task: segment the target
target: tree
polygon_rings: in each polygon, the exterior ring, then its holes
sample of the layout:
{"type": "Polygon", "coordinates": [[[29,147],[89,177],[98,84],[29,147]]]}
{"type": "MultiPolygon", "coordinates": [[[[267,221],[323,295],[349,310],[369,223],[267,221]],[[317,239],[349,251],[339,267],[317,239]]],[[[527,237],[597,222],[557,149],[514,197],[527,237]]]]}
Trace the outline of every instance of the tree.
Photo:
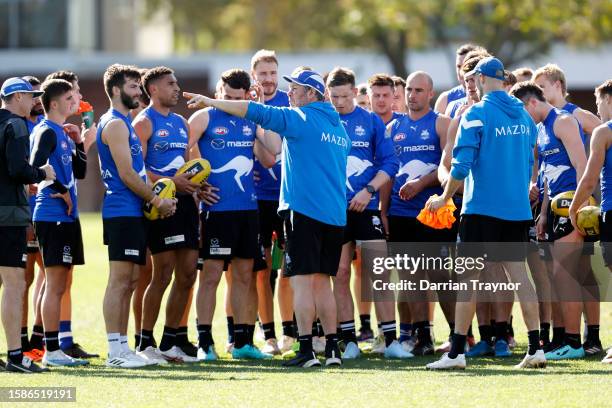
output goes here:
{"type": "Polygon", "coordinates": [[[460,42],[475,42],[484,46],[507,65],[511,66],[538,55],[546,54],[555,42],[595,45],[612,39],[612,2],[608,0],[416,0],[283,0],[147,0],[147,9],[149,13],[163,6],[169,7],[176,34],[176,50],[190,52],[209,49],[230,50],[250,50],[264,47],[292,51],[315,49],[357,48],[378,50],[387,57],[395,74],[406,76],[408,72],[410,50],[432,46],[442,46],[450,49],[460,42]]]}

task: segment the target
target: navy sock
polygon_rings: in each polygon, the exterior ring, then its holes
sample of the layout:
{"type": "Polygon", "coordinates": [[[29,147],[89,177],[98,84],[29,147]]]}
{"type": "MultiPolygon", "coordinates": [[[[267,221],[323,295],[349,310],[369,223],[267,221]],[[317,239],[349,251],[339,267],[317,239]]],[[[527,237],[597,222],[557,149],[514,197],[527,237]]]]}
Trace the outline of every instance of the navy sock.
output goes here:
{"type": "Polygon", "coordinates": [[[405,341],[409,340],[412,335],[413,330],[413,326],[412,323],[404,323],[400,322],[400,334],[399,341],[401,344],[404,340],[405,341]]]}
{"type": "Polygon", "coordinates": [[[565,343],[575,349],[577,349],[581,347],[580,337],[580,333],[567,333],[566,331],[564,339],[565,343]]]}
{"type": "Polygon", "coordinates": [[[283,321],[282,323],[282,327],[283,335],[285,336],[292,337],[296,338],[294,336],[293,321],[283,321]]]}
{"type": "Polygon", "coordinates": [[[44,346],[44,331],[43,326],[38,325],[34,325],[33,327],[32,334],[30,338],[30,344],[33,349],[37,349],[42,350],[44,346]]]}
{"type": "Polygon", "coordinates": [[[243,347],[248,344],[248,325],[242,324],[234,324],[234,348],[239,349],[243,347]]]}
{"type": "Polygon", "coordinates": [[[21,349],[19,348],[20,349],[8,350],[7,354],[8,360],[14,364],[22,364],[23,357],[23,353],[21,349]]]}
{"type": "Polygon", "coordinates": [[[533,355],[541,348],[540,341],[540,335],[538,330],[531,330],[533,331],[528,331],[528,353],[529,355],[533,355]]]}
{"type": "Polygon", "coordinates": [[[465,354],[465,347],[467,336],[456,333],[454,332],[453,337],[451,344],[451,349],[449,353],[448,352],[448,357],[454,359],[460,354],[465,354]]]}
{"type": "Polygon", "coordinates": [[[146,348],[151,347],[149,346],[154,347],[153,342],[153,331],[151,330],[143,330],[145,329],[141,330],[139,348],[140,351],[144,351],[146,348]]]}
{"type": "Polygon", "coordinates": [[[355,320],[350,320],[348,321],[340,322],[340,324],[342,339],[344,341],[345,345],[351,342],[357,344],[356,334],[355,329],[355,320]]]}
{"type": "Polygon", "coordinates": [[[228,343],[233,343],[234,341],[234,321],[232,316],[227,316],[227,325],[228,339],[228,343]]]}
{"type": "Polygon", "coordinates": [[[214,344],[212,336],[212,325],[197,324],[198,338],[198,347],[203,349],[206,352],[208,352],[208,347],[214,344]]]}
{"type": "Polygon", "coordinates": [[[596,343],[600,342],[599,333],[600,329],[600,325],[588,325],[587,328],[587,341],[593,342],[596,343]]]}
{"type": "Polygon", "coordinates": [[[371,327],[370,314],[364,314],[359,316],[360,318],[360,322],[361,326],[360,331],[364,331],[367,330],[371,331],[371,327]]]}
{"type": "Polygon", "coordinates": [[[31,351],[32,347],[30,345],[28,334],[28,330],[27,327],[22,327],[21,330],[21,347],[23,352],[31,351]]]}
{"type": "Polygon", "coordinates": [[[386,347],[387,347],[397,339],[396,326],[396,322],[397,321],[393,320],[391,321],[383,322],[382,321],[381,326],[385,339],[385,343],[386,347]]]}
{"type": "Polygon", "coordinates": [[[491,326],[489,325],[480,325],[479,328],[480,337],[481,341],[485,341],[486,342],[490,345],[492,344],[493,330],[491,326]]]}
{"type": "Polygon", "coordinates": [[[45,338],[45,342],[46,350],[50,352],[56,351],[60,348],[59,344],[58,331],[46,331],[44,332],[45,338]]]}
{"type": "Polygon", "coordinates": [[[268,323],[262,324],[262,328],[264,333],[264,336],[266,340],[270,339],[274,339],[276,338],[274,321],[268,323]]]}
{"type": "Polygon", "coordinates": [[[298,337],[299,345],[300,345],[299,352],[303,354],[311,353],[313,352],[312,343],[312,337],[314,337],[310,334],[311,335],[301,335],[298,337]]]}
{"type": "Polygon", "coordinates": [[[159,349],[162,351],[166,351],[172,348],[175,344],[176,337],[176,333],[177,329],[172,327],[164,326],[164,329],[162,339],[160,343],[159,349]]]}

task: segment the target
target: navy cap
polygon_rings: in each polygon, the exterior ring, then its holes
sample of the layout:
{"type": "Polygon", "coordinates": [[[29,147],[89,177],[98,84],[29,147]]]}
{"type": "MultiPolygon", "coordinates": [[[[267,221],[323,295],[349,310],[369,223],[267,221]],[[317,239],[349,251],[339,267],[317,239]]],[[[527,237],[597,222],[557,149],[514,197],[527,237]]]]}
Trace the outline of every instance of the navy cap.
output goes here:
{"type": "Polygon", "coordinates": [[[322,95],[324,95],[325,90],[325,86],[324,81],[320,74],[313,71],[308,70],[304,70],[299,72],[295,75],[289,76],[282,76],[285,80],[291,83],[295,83],[302,86],[306,86],[314,89],[322,95]]]}
{"type": "Polygon", "coordinates": [[[505,80],[504,69],[502,62],[498,59],[494,57],[488,57],[479,61],[475,68],[471,71],[465,74],[464,73],[464,77],[469,77],[477,73],[493,78],[500,80],[505,80]]]}
{"type": "Polygon", "coordinates": [[[15,93],[31,93],[35,97],[41,96],[44,92],[33,90],[32,85],[27,81],[21,78],[17,77],[13,77],[4,81],[1,88],[0,93],[3,96],[8,96],[15,93]]]}

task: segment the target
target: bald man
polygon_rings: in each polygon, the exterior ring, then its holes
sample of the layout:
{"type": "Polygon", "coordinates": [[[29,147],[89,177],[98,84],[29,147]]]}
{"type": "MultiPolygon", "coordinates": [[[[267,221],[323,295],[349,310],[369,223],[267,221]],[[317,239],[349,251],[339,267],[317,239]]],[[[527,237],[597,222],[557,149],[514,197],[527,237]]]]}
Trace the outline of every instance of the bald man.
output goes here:
{"type": "MultiPolygon", "coordinates": [[[[387,219],[390,242],[422,243],[455,241],[456,234],[447,230],[435,230],[415,219],[431,195],[443,193],[437,178],[437,167],[440,162],[441,154],[446,142],[446,136],[450,118],[435,112],[430,108],[433,95],[433,82],[429,74],[420,70],[413,73],[407,78],[405,92],[407,107],[407,115],[393,121],[386,127],[393,141],[396,154],[399,160],[399,172],[395,175],[390,195],[388,190],[381,194],[382,211],[387,219]]],[[[400,312],[407,306],[411,313],[417,337],[412,353],[416,355],[432,355],[434,351],[430,330],[428,314],[428,302],[424,292],[414,293],[409,305],[404,303],[399,306],[400,312]]],[[[419,270],[416,275],[431,279],[435,271],[419,270]]]]}

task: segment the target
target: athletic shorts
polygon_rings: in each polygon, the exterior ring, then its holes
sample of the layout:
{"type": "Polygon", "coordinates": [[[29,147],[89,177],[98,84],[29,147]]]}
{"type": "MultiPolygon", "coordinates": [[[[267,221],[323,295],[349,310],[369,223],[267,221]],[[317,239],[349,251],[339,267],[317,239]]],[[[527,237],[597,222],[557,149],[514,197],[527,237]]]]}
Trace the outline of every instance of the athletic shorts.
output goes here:
{"type": "Polygon", "coordinates": [[[207,211],[201,213],[202,225],[203,230],[202,234],[204,238],[200,252],[200,256],[203,260],[210,259],[217,259],[228,260],[235,258],[254,259],[261,256],[261,251],[258,237],[259,233],[258,210],[244,210],[242,211],[225,211],[215,212],[207,211]]]}
{"type": "Polygon", "coordinates": [[[284,230],[283,219],[278,214],[279,201],[258,200],[259,224],[259,231],[262,245],[266,248],[271,248],[272,244],[272,233],[275,232],[281,248],[284,247],[284,230]]]}
{"type": "MultiPolygon", "coordinates": [[[[260,233],[258,240],[259,255],[254,258],[253,268],[253,272],[256,272],[267,269],[267,263],[265,255],[265,249],[263,245],[263,240],[261,235],[260,233]]],[[[261,222],[261,217],[260,220],[261,222]]]]}
{"type": "Polygon", "coordinates": [[[77,218],[74,222],[59,222],[35,221],[34,225],[40,246],[42,255],[43,263],[45,267],[61,266],[69,267],[73,265],[84,265],[84,255],[83,242],[80,222],[77,218]]]}
{"type": "Polygon", "coordinates": [[[103,219],[103,236],[104,244],[108,246],[109,261],[125,261],[134,263],[140,265],[145,265],[147,253],[146,246],[147,228],[144,217],[115,217],[103,219]]]}
{"type": "Polygon", "coordinates": [[[7,267],[12,267],[25,268],[27,257],[27,227],[23,226],[0,226],[0,266],[7,267]]]}
{"type": "Polygon", "coordinates": [[[483,256],[482,250],[486,251],[488,260],[493,262],[510,261],[521,261],[525,259],[527,247],[529,226],[532,224],[532,220],[518,221],[505,220],[494,217],[476,214],[465,214],[461,216],[459,228],[460,243],[458,245],[458,252],[460,256],[483,256]],[[489,254],[489,248],[485,246],[478,246],[474,245],[462,246],[461,243],[517,243],[511,248],[507,246],[501,249],[499,245],[490,246],[492,250],[489,254]]]}
{"type": "Polygon", "coordinates": [[[198,209],[196,203],[191,195],[182,194],[177,196],[177,205],[175,214],[167,218],[151,221],[147,220],[147,244],[152,254],[156,254],[167,251],[185,248],[197,250],[199,247],[199,226],[198,209]]]}
{"type": "Polygon", "coordinates": [[[384,227],[382,223],[379,210],[364,210],[363,212],[347,211],[347,223],[344,229],[344,243],[361,241],[384,240],[386,235],[385,234],[384,227]]]}
{"type": "Polygon", "coordinates": [[[606,266],[612,266],[612,211],[606,211],[601,214],[600,219],[600,243],[602,251],[602,255],[606,266]]]}
{"type": "MultiPolygon", "coordinates": [[[[570,234],[574,230],[569,217],[564,217],[554,214],[549,202],[547,210],[547,226],[546,230],[550,242],[553,242],[570,234]]],[[[584,243],[582,253],[584,255],[594,255],[594,247],[593,242],[598,240],[600,238],[586,236],[584,239],[584,243]]]]}
{"type": "Polygon", "coordinates": [[[457,226],[458,222],[454,223],[453,228],[449,229],[435,229],[423,224],[414,217],[394,216],[388,216],[389,232],[389,242],[410,242],[415,243],[420,242],[424,243],[437,242],[456,242],[457,232],[457,226]]]}
{"type": "Polygon", "coordinates": [[[39,243],[35,232],[34,227],[31,223],[27,228],[27,253],[30,254],[35,254],[39,252],[39,243]]]}
{"type": "Polygon", "coordinates": [[[286,245],[285,256],[285,276],[308,275],[316,273],[322,273],[331,276],[335,276],[339,265],[344,236],[344,227],[326,224],[302,214],[291,210],[282,212],[285,219],[286,245]]]}

